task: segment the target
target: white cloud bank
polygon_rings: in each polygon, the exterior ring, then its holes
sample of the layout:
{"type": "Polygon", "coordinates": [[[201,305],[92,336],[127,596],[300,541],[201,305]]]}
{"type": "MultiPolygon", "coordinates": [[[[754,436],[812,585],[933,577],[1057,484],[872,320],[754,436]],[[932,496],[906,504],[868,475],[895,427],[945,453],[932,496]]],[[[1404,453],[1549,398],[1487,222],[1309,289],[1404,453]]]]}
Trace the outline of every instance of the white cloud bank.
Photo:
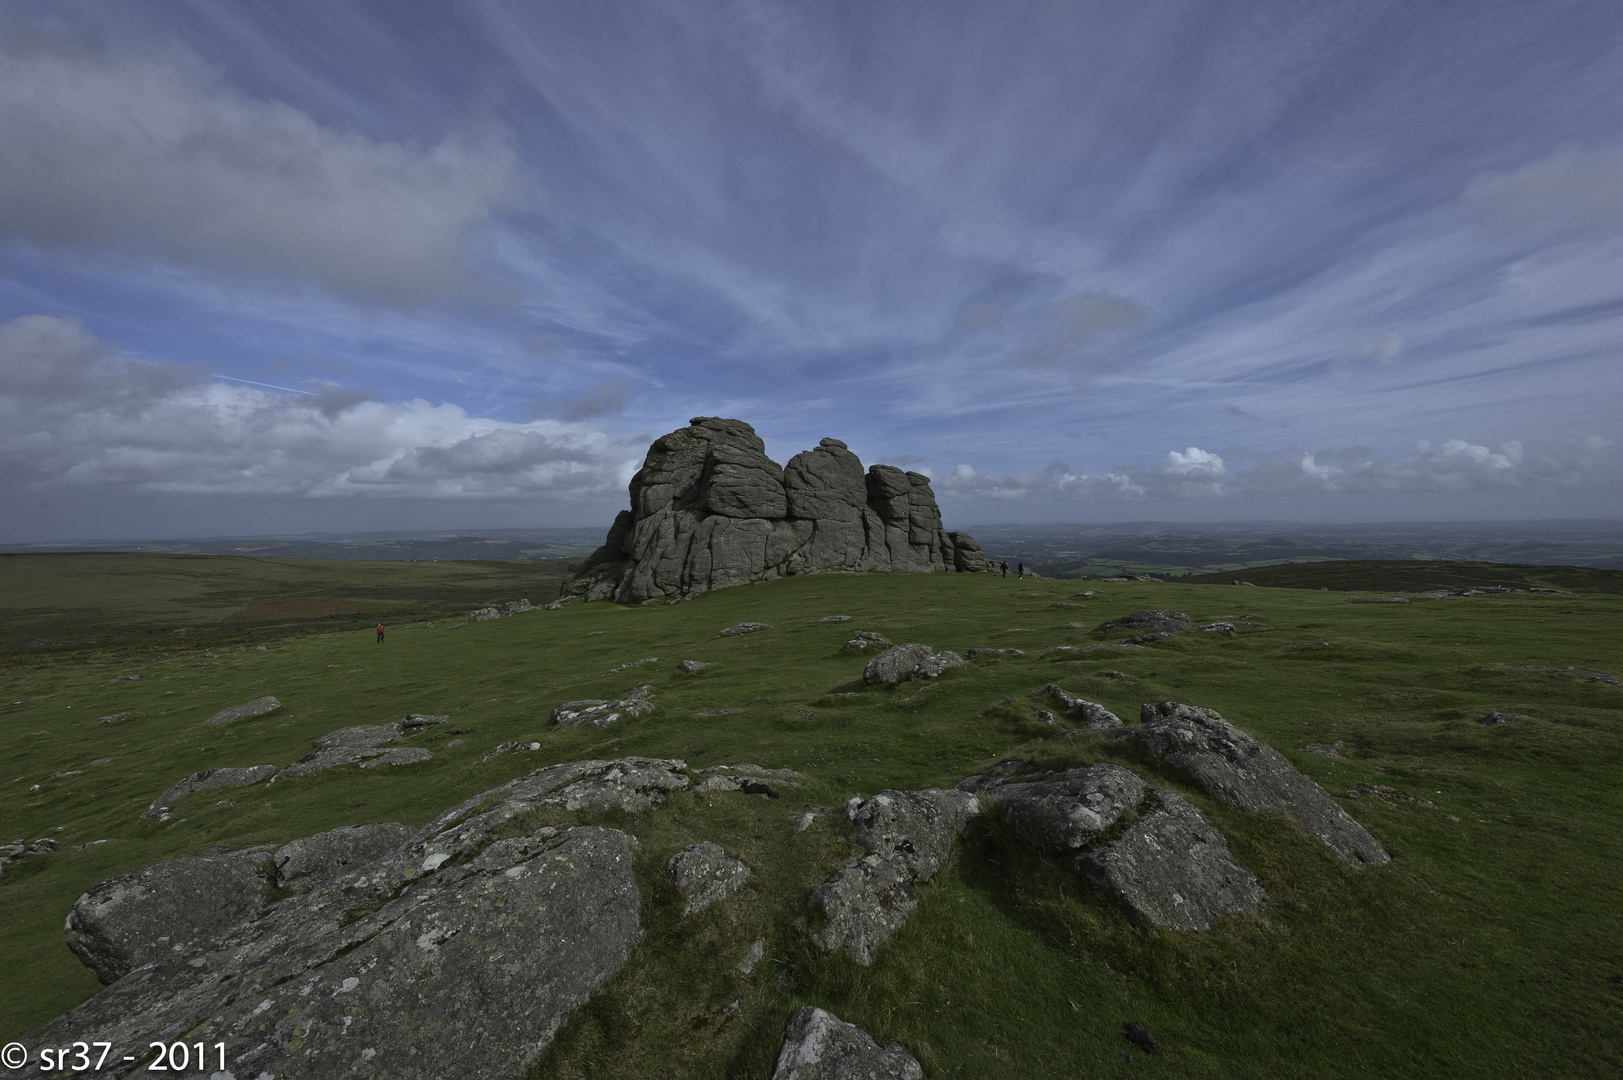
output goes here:
{"type": "Polygon", "coordinates": [[[1575,440],[1571,453],[1527,455],[1519,442],[1508,441],[1495,450],[1454,438],[1438,445],[1422,440],[1407,457],[1383,456],[1366,447],[1317,451],[1292,448],[1256,455],[1250,468],[1232,470],[1219,455],[1194,447],[1168,453],[1159,468],[1131,464],[1109,472],[1086,474],[1057,459],[1041,470],[1003,476],[987,475],[963,464],[934,485],[945,495],[962,498],[1064,502],[1239,496],[1314,496],[1414,492],[1455,492],[1548,486],[1601,485],[1623,481],[1623,473],[1595,459],[1616,447],[1615,441],[1594,434],[1575,440]]]}
{"type": "Polygon", "coordinates": [[[517,169],[511,149],[495,135],[428,146],[376,140],[326,127],[298,109],[236,93],[184,54],[161,58],[97,55],[28,32],[0,39],[0,230],[0,237],[52,249],[164,259],[213,270],[311,281],[368,301],[412,302],[468,293],[467,244],[470,233],[515,197],[517,169]]]}
{"type": "Polygon", "coordinates": [[[454,404],[378,401],[331,384],[291,395],[214,379],[203,369],[120,358],[73,320],[35,315],[0,324],[0,463],[34,489],[99,488],[133,493],[268,497],[575,501],[621,495],[645,447],[553,419],[517,424],[471,416],[454,404]]]}

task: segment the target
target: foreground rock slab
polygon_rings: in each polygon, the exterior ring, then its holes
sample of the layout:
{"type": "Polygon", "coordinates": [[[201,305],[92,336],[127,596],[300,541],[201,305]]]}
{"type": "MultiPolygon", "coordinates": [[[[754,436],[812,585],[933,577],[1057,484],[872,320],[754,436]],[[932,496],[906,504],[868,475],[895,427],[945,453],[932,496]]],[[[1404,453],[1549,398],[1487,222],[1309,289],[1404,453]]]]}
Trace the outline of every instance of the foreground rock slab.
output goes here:
{"type": "Polygon", "coordinates": [[[40,1046],[103,1040],[112,1044],[106,1076],[130,1076],[145,1069],[149,1039],[175,1037],[228,1043],[232,1075],[286,1077],[523,1077],[569,1015],[625,962],[640,934],[640,899],[632,870],[634,840],[621,831],[591,825],[514,835],[514,818],[541,805],[581,810],[643,809],[688,782],[681,761],[630,758],[554,765],[471,798],[399,842],[401,827],[387,824],[335,831],[289,844],[277,853],[217,857],[145,868],[92,889],[76,906],[83,952],[117,981],[80,1006],[25,1037],[40,1046]],[[263,907],[279,862],[295,895],[263,907]]]}
{"type": "Polygon", "coordinates": [[[1144,705],[1141,725],[1125,730],[1124,736],[1165,760],[1205,793],[1251,814],[1270,809],[1283,813],[1334,851],[1345,863],[1355,868],[1390,862],[1390,857],[1381,845],[1316,783],[1295,769],[1282,754],[1229,723],[1214,711],[1172,702],[1144,705]]]}
{"type": "Polygon", "coordinates": [[[917,1060],[897,1042],[889,1042],[882,1047],[865,1031],[819,1008],[806,1007],[797,1011],[789,1020],[772,1080],[923,1080],[923,1071],[917,1060]]]}

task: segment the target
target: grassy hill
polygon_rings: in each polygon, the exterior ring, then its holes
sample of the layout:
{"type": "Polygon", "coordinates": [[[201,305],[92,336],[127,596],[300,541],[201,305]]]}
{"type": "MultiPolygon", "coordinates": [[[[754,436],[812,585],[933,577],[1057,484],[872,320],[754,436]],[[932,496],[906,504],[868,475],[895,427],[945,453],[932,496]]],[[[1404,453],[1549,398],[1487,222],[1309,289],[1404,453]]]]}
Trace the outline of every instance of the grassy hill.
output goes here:
{"type": "MultiPolygon", "coordinates": [[[[794,768],[806,776],[776,801],[737,794],[677,794],[663,807],[612,822],[639,837],[645,937],[629,964],[562,1029],[538,1077],[767,1077],[791,1009],[815,1003],[918,1055],[929,1077],[1590,1077],[1623,1073],[1623,945],[1616,931],[1618,868],[1623,862],[1623,688],[1562,669],[1623,670],[1622,595],[1490,595],[1403,604],[1363,604],[1340,592],[1182,583],[1098,583],[1085,599],[1074,583],[960,575],[814,576],[722,591],[682,604],[629,609],[583,603],[486,622],[399,623],[381,646],[366,629],[300,632],[194,649],[165,620],[214,624],[312,569],[230,559],[247,577],[150,577],[142,556],[95,556],[69,585],[3,579],[7,609],[22,595],[65,613],[91,611],[51,592],[101,598],[95,618],[164,638],[112,637],[97,649],[0,655],[0,838],[54,836],[61,850],[23,862],[0,878],[0,1041],[14,1038],[93,993],[98,985],[63,944],[62,920],[76,895],[113,874],[217,845],[275,844],[339,825],[389,819],[419,826],[451,803],[548,763],[634,754],[794,768]],[[1015,844],[992,814],[981,818],[871,970],[811,948],[809,892],[856,849],[839,813],[797,834],[792,816],[887,787],[944,786],[1010,756],[1064,766],[1118,760],[1173,786],[1218,823],[1270,896],[1262,914],[1194,935],[1142,927],[1055,859],[1015,844]],[[1132,720],[1142,702],[1172,699],[1210,707],[1279,749],[1326,788],[1394,854],[1391,865],[1353,872],[1282,818],[1249,816],[1212,800],[1098,735],[1052,742],[1035,712],[1054,681],[1132,720]],[[180,800],[166,825],[137,816],[171,782],[199,768],[291,762],[333,728],[396,719],[408,712],[450,713],[461,745],[432,730],[415,738],[435,759],[403,769],[348,770],[180,800]],[[978,660],[927,685],[864,687],[861,658],[838,650],[860,628],[940,648],[1021,647],[1025,656],[978,660]],[[756,872],[741,894],[688,920],[662,867],[674,852],[705,838],[743,856],[756,872]],[[1238,638],[1193,633],[1146,649],[1079,653],[1097,622],[1149,606],[1244,624],[1238,638]],[[652,686],[655,713],[604,729],[550,729],[551,706],[568,699],[615,696],[643,682],[652,686]],[[282,699],[281,711],[225,727],[201,723],[217,710],[265,693],[282,699]],[[1149,1060],[1121,1036],[1125,1021],[1144,1020],[1167,1052],[1149,1060]],[[766,960],[747,977],[734,964],[756,938],[767,938],[766,960]],[[541,750],[483,760],[495,745],[522,737],[541,750]],[[773,629],[720,639],[717,630],[750,619],[773,629]],[[1297,748],[1340,740],[1346,757],[1323,758],[1297,748]],[[1393,789],[1387,798],[1342,799],[1359,784],[1393,789]],[[1491,710],[1522,714],[1504,727],[1475,723],[1491,710]],[[674,671],[681,658],[712,662],[695,678],[674,671]]],[[[383,580],[335,563],[321,588],[338,597],[426,597],[447,584],[448,564],[389,564],[408,576],[383,580]]],[[[1356,588],[1392,592],[1397,580],[1379,577],[1356,588]]]]}
{"type": "Polygon", "coordinates": [[[481,605],[527,598],[538,605],[555,599],[571,564],[566,559],[462,562],[337,561],[156,553],[0,553],[0,649],[104,646],[136,642],[159,648],[189,644],[241,644],[294,631],[465,615],[481,605]]]}
{"type": "Polygon", "coordinates": [[[1278,565],[1180,577],[1180,583],[1229,585],[1239,579],[1260,587],[1346,591],[1419,592],[1494,587],[1521,589],[1545,588],[1582,593],[1623,593],[1623,571],[1576,566],[1521,565],[1477,562],[1394,560],[1352,560],[1278,565]]]}

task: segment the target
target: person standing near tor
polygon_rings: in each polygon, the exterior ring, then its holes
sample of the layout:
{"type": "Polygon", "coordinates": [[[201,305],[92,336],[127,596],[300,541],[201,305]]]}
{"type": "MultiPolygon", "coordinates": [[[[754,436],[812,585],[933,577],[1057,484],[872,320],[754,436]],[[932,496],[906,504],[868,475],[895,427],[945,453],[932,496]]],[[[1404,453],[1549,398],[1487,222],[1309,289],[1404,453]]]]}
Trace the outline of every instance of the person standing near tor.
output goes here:
{"type": "Polygon", "coordinates": [[[376,642],[381,644],[384,640],[385,634],[385,626],[380,622],[376,627],[376,642]]]}

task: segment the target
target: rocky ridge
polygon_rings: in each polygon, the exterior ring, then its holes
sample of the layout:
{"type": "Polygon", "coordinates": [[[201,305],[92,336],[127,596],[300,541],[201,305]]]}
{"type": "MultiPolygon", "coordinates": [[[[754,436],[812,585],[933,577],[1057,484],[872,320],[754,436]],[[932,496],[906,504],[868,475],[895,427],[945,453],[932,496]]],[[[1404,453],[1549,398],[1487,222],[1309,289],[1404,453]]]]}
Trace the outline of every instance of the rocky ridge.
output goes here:
{"type": "Polygon", "coordinates": [[[884,464],[866,469],[841,440],[827,438],[782,466],[766,457],[764,444],[749,424],[735,419],[696,416],[688,426],[656,439],[629,487],[631,508],[618,514],[603,545],[583,565],[566,589],[569,596],[629,603],[692,597],[710,590],[791,575],[831,571],[870,572],[980,571],[987,568],[981,549],[968,534],[946,532],[928,477],[884,464]]]}

